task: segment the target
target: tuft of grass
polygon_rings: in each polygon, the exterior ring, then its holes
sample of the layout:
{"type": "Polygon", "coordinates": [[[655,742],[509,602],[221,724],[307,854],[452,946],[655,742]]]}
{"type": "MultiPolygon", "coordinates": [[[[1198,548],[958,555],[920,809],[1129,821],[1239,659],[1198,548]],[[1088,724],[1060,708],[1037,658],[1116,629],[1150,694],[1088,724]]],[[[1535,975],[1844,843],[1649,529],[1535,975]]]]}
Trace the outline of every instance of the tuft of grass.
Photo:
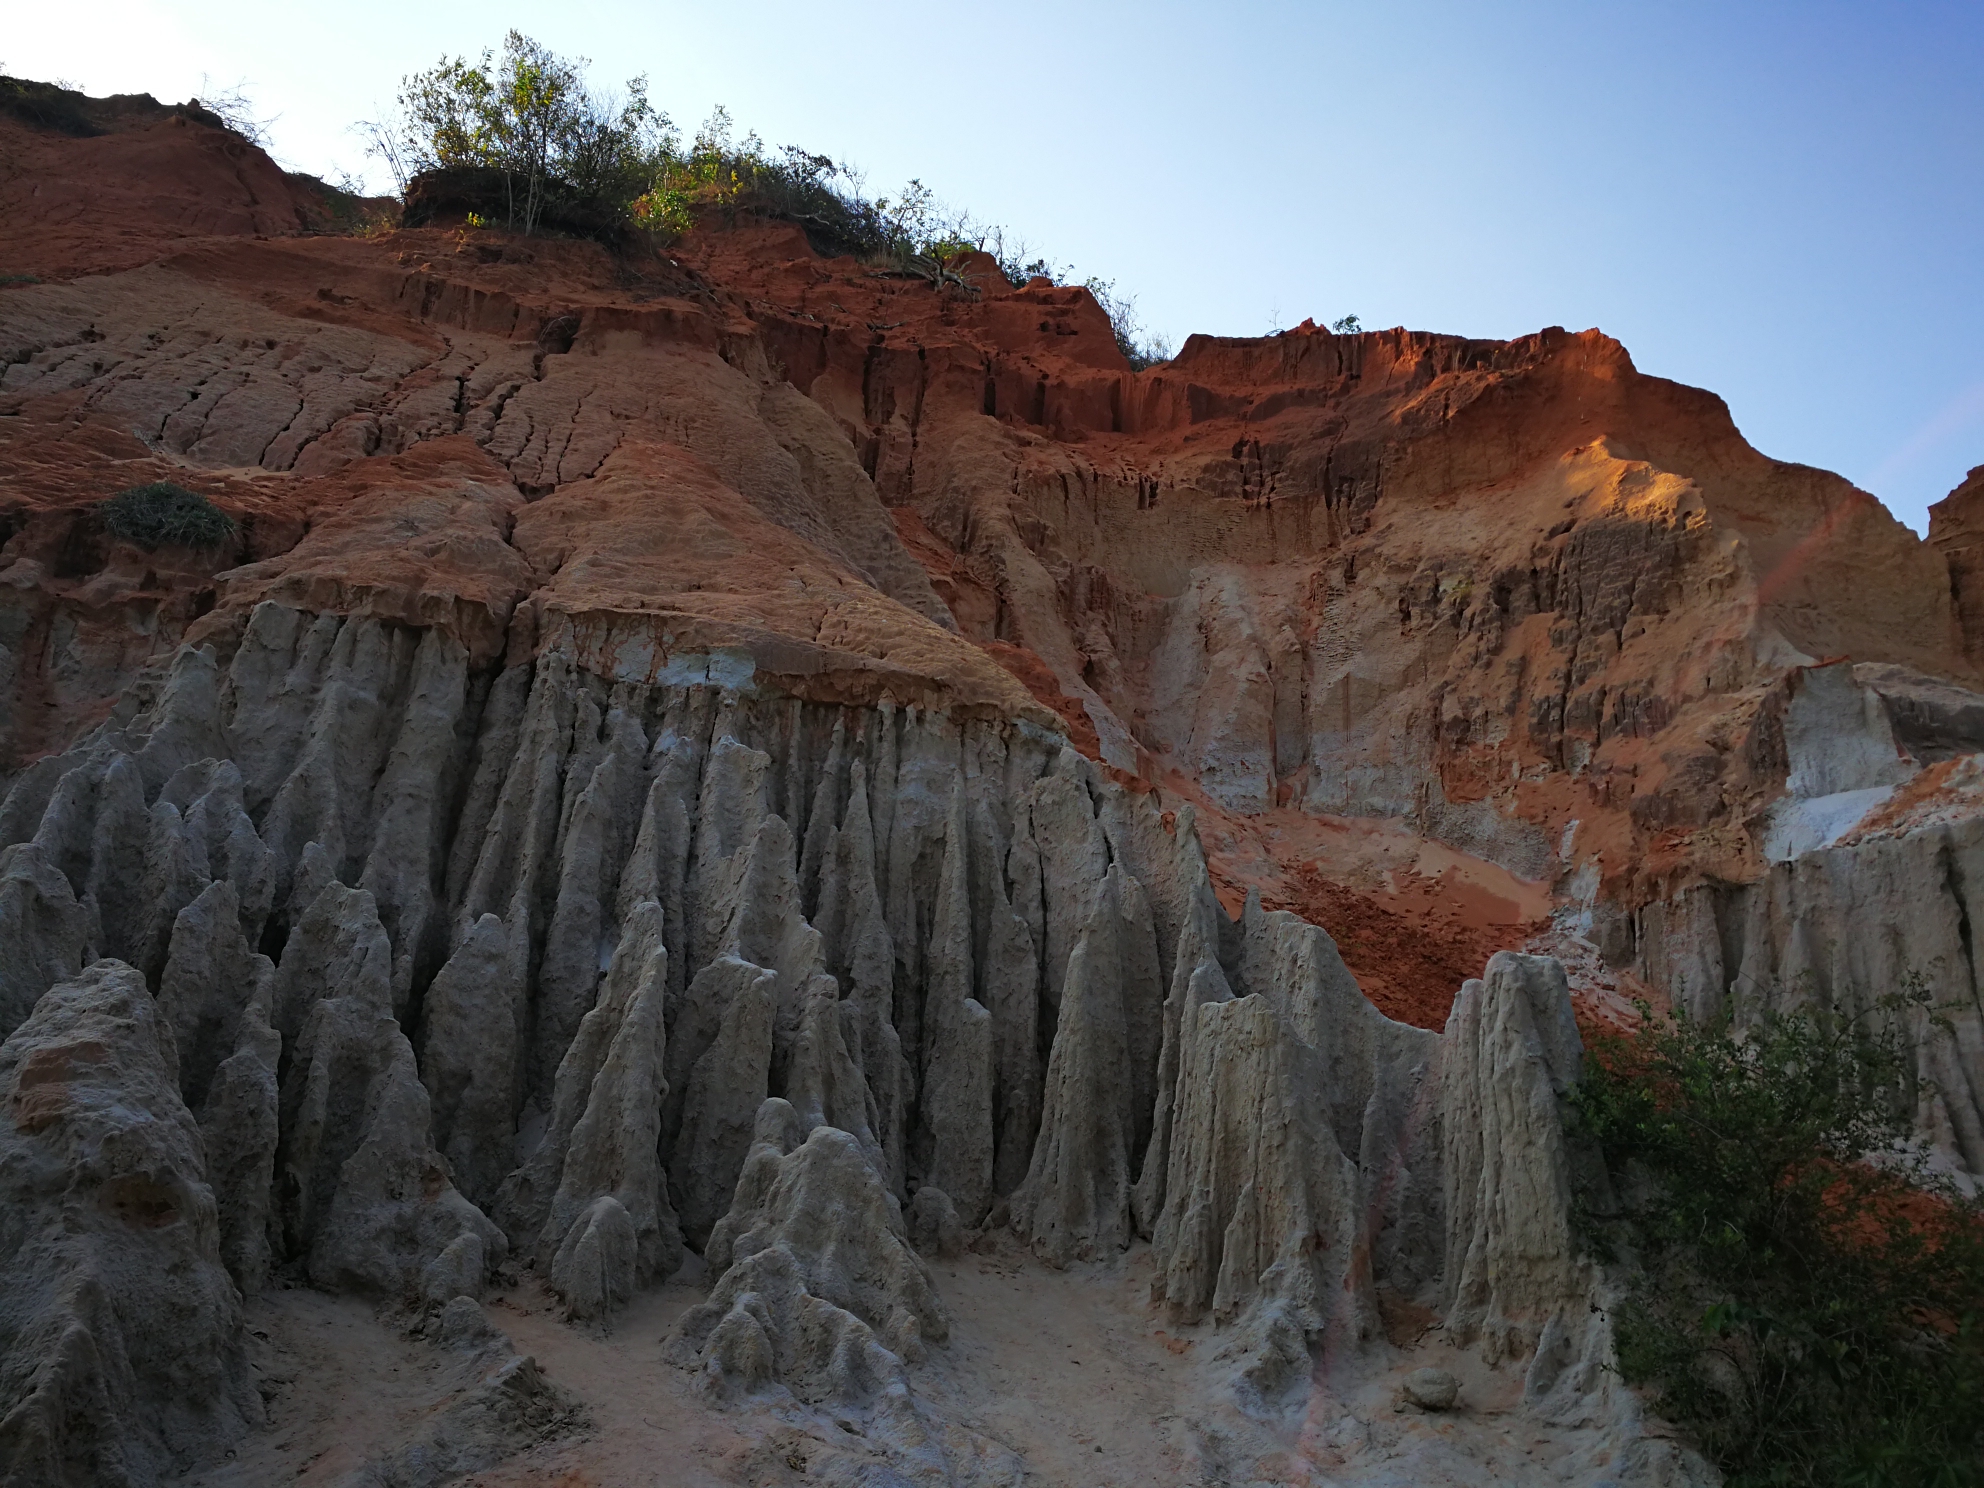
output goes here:
{"type": "Polygon", "coordinates": [[[204,497],[172,483],[160,481],[130,488],[99,504],[97,510],[109,532],[150,552],[168,545],[200,549],[216,548],[230,541],[239,529],[235,520],[204,497]]]}
{"type": "Polygon", "coordinates": [[[1984,1482],[1984,1208],[1935,1174],[1911,1136],[1922,1088],[1901,1030],[1911,1026],[1939,1035],[1931,1009],[1896,997],[1862,1018],[1817,1006],[1767,1014],[1746,1026],[1654,1018],[1645,1007],[1635,1033],[1598,1039],[1573,1099],[1579,1130],[1601,1153],[1617,1194],[1581,1210],[1578,1226],[1594,1252],[1625,1267],[1627,1295],[1613,1314],[1620,1372],[1650,1390],[1660,1413],[1691,1433],[1734,1488],[1845,1485],[1928,1488],[1984,1482]]]}

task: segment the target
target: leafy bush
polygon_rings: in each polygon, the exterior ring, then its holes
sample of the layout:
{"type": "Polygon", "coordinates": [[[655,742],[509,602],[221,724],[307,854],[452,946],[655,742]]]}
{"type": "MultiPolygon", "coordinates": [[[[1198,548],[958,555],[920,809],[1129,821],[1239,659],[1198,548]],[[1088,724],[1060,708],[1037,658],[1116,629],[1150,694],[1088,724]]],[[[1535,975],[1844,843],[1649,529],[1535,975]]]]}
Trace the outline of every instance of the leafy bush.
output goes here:
{"type": "Polygon", "coordinates": [[[1646,1017],[1633,1035],[1599,1040],[1574,1099],[1581,1129],[1597,1145],[1626,1197],[1582,1212],[1580,1226],[1599,1254],[1628,1263],[1628,1294],[1614,1316],[1621,1371],[1629,1381],[1651,1387],[1661,1413],[1693,1433],[1735,1488],[1763,1485],[1951,1485],[1984,1482],[1984,1211],[1933,1174],[1909,1137],[1919,1092],[1898,1030],[1905,1018],[1928,1018],[1928,1010],[1896,1000],[1879,1029],[1820,1009],[1771,1016],[1749,1029],[1646,1017]]]}
{"type": "Polygon", "coordinates": [[[791,222],[803,229],[814,249],[828,256],[849,255],[879,268],[943,285],[974,288],[955,273],[955,260],[965,253],[1004,243],[1002,232],[944,207],[921,181],[913,179],[893,197],[866,198],[860,174],[826,156],[793,145],[770,151],[753,131],[737,141],[728,111],[719,105],[686,150],[678,150],[671,132],[651,190],[635,209],[644,222],[665,230],[684,230],[702,210],[730,218],[753,215],[791,222]]]}
{"type": "MultiPolygon", "coordinates": [[[[1039,274],[1064,283],[1074,272],[1008,243],[1004,230],[948,208],[918,179],[893,196],[867,197],[860,174],[827,156],[789,145],[773,151],[753,132],[736,139],[730,114],[719,105],[685,148],[670,118],[650,105],[644,77],[633,78],[618,101],[593,94],[585,80],[585,59],[562,59],[517,31],[509,32],[499,58],[486,50],[476,62],[444,57],[433,69],[404,78],[396,117],[360,126],[395,177],[411,226],[454,212],[528,232],[551,228],[609,240],[636,230],[671,238],[690,228],[701,214],[763,217],[795,223],[823,256],[853,256],[883,273],[923,279],[942,291],[979,292],[958,262],[967,252],[988,251],[1015,286],[1039,274]]],[[[1144,331],[1130,297],[1116,295],[1111,281],[1085,282],[1109,316],[1120,348],[1136,368],[1169,359],[1169,345],[1144,331]]]]}
{"type": "Polygon", "coordinates": [[[856,173],[826,157],[791,145],[769,152],[754,131],[733,142],[733,125],[727,110],[718,106],[684,152],[671,147],[647,197],[638,207],[644,218],[662,230],[679,231],[691,224],[698,210],[713,210],[728,218],[749,213],[792,222],[802,228],[817,251],[830,255],[850,255],[866,261],[902,262],[918,253],[934,236],[930,193],[914,180],[898,200],[864,198],[856,173]]]}
{"type": "Polygon", "coordinates": [[[550,210],[562,206],[622,222],[639,216],[633,205],[650,190],[674,144],[668,120],[647,102],[645,78],[630,79],[624,98],[616,101],[597,96],[585,84],[585,59],[563,59],[515,30],[507,33],[500,61],[486,49],[476,63],[444,57],[434,68],[404,79],[397,118],[364,125],[373,152],[385,161],[403,194],[411,180],[425,172],[494,171],[503,188],[505,225],[527,232],[537,229],[550,210]]]}
{"type": "Polygon", "coordinates": [[[217,547],[231,540],[238,529],[235,520],[202,496],[169,482],[155,482],[125,490],[97,506],[104,525],[113,535],[151,551],[167,544],[204,549],[217,547]]]}

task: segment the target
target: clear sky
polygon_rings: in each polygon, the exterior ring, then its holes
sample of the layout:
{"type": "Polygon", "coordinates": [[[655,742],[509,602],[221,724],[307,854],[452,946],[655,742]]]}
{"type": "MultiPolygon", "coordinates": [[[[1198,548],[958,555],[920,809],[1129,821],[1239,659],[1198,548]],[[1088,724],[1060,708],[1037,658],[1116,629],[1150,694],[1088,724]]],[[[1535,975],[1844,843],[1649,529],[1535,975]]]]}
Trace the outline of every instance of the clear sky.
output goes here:
{"type": "Polygon", "coordinates": [[[513,24],[558,51],[592,58],[596,83],[647,73],[655,101],[690,131],[719,101],[772,144],[797,143],[861,165],[874,192],[918,176],[945,199],[1010,227],[1046,256],[1113,280],[1175,345],[1193,330],[1242,335],[1355,312],[1364,323],[1504,338],[1553,324],[1617,335],[1643,370],[1716,390],[1765,453],[1844,472],[1914,526],[1984,453],[1984,3],[1746,3],[1404,0],[1301,4],[839,4],[608,0],[592,4],[274,4],[244,0],[11,0],[0,40],[0,69],[104,92],[146,91],[168,101],[240,83],[266,116],[279,159],[315,173],[369,169],[349,124],[390,104],[400,77],[448,52],[479,52],[513,24]]]}

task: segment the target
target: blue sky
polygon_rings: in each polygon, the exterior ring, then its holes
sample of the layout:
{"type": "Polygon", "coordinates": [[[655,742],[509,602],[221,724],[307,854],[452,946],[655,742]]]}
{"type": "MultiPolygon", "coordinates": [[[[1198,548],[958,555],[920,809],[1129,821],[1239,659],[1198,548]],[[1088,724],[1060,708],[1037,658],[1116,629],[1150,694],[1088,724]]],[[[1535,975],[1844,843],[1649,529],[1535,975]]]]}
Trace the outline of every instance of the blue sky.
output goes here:
{"type": "Polygon", "coordinates": [[[1193,331],[1252,335],[1311,316],[1500,338],[1555,324],[1617,335],[1644,370],[1716,390],[1765,453],[1844,472],[1912,525],[1984,455],[1984,4],[1658,3],[1071,4],[1058,7],[784,3],[463,4],[294,6],[230,0],[95,0],[90,5],[15,6],[0,45],[5,71],[176,100],[213,85],[246,84],[286,164],[319,172],[368,168],[349,124],[390,104],[399,77],[448,52],[477,52],[514,24],[558,51],[591,57],[597,82],[646,72],[654,99],[690,130],[721,101],[743,127],[859,163],[877,192],[917,175],[948,200],[1010,227],[1046,256],[1113,280],[1174,343],[1193,331]]]}

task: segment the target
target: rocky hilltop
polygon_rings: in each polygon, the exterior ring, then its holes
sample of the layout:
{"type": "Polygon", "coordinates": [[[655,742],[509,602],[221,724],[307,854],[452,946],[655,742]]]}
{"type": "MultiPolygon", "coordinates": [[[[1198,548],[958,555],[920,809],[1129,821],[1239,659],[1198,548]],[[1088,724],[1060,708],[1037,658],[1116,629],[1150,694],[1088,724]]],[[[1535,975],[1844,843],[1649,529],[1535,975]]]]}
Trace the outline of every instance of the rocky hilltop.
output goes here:
{"type": "Polygon", "coordinates": [[[0,1469],[8,1483],[319,1482],[570,1481],[1099,1482],[1071,1440],[1145,1481],[1711,1481],[1610,1373],[1604,1278],[1571,1245],[1562,1097],[1582,1057],[1578,1023],[1642,992],[1700,1011],[1921,989],[1922,1126],[1954,1172],[1984,1173],[1984,1038],[1970,924],[1984,881],[1984,635],[1975,472],[1920,541],[1844,479],[1757,454],[1712,395],[1646,376],[1597,331],[1490,342],[1402,331],[1191,339],[1172,361],[1133,372],[1089,292],[964,263],[965,289],[880,276],[781,223],[708,219],[661,257],[454,224],[341,232],[321,192],[195,110],[81,99],[64,118],[0,118],[0,897],[7,1287],[0,1309],[0,1469]],[[236,523],[217,548],[141,547],[113,536],[97,503],[157,479],[200,492],[236,523]],[[1107,1390],[1159,1403],[1123,1429],[1052,1422],[1090,1389],[1064,1362],[1130,1327],[1107,1390]],[[1435,1363],[1495,1421],[1448,1427],[1407,1378],[1435,1363]],[[1012,1340],[997,1320],[1035,1296],[1067,1338],[1012,1340]],[[397,1416],[354,1373],[416,1376],[397,1416]],[[1095,1327],[1096,1287],[1138,1294],[1095,1327]],[[309,1414],[373,1428],[308,1436],[309,1414]]]}

